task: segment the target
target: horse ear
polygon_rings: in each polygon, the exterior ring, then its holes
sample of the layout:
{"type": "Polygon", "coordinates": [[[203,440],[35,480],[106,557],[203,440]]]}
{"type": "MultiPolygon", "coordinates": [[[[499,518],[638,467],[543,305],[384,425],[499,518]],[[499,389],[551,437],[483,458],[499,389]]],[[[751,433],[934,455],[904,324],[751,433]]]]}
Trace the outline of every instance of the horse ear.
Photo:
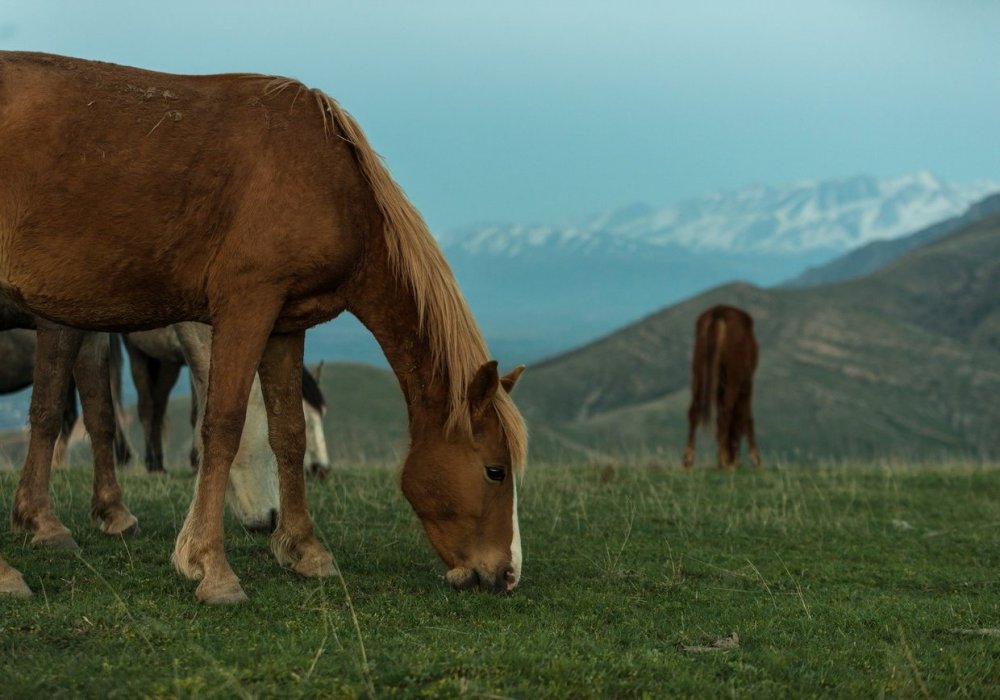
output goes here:
{"type": "Polygon", "coordinates": [[[505,392],[509,394],[511,393],[519,378],[525,369],[525,365],[520,365],[506,375],[500,378],[500,382],[505,392]]]}
{"type": "Polygon", "coordinates": [[[494,398],[500,386],[497,361],[493,360],[488,362],[481,366],[472,380],[468,392],[468,400],[471,413],[474,419],[479,417],[494,398]]]}
{"type": "Polygon", "coordinates": [[[321,360],[316,369],[313,373],[314,378],[318,381],[320,380],[324,365],[325,360],[321,360]]]}

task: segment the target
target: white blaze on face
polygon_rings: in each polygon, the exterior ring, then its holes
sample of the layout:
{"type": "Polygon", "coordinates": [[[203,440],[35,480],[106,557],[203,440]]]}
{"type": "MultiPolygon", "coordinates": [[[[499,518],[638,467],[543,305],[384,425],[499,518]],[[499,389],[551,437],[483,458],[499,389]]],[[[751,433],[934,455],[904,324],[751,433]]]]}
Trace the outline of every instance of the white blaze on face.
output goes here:
{"type": "Polygon", "coordinates": [[[513,490],[513,512],[511,552],[511,565],[514,571],[514,583],[509,588],[516,586],[520,579],[522,563],[522,556],[518,517],[517,486],[517,481],[515,475],[510,475],[514,480],[512,484],[513,490]]]}
{"type": "Polygon", "coordinates": [[[303,408],[306,426],[306,449],[303,467],[308,470],[313,464],[318,465],[320,470],[326,470],[330,468],[329,458],[322,419],[322,413],[303,399],[303,408]]]}

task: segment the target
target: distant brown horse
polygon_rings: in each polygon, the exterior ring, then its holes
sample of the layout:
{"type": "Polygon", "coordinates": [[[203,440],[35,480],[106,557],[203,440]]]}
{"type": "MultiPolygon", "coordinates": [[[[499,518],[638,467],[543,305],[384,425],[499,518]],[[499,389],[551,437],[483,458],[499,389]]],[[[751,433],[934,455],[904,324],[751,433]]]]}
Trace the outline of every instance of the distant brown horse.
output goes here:
{"type": "MultiPolygon", "coordinates": [[[[223,550],[223,505],[230,465],[236,453],[255,371],[259,372],[267,411],[270,442],[279,466],[280,514],[271,546],[278,560],[306,576],[333,575],[332,556],[316,537],[306,505],[303,469],[304,435],[301,382],[304,330],[349,310],[373,332],[396,374],[408,405],[410,445],[401,476],[402,488],[456,587],[508,591],[519,581],[521,561],[514,474],[526,461],[527,441],[524,423],[509,396],[520,370],[501,378],[448,266],[422,218],[396,184],[354,120],[330,97],[292,80],[250,75],[180,76],[42,54],[0,52],[0,289],[37,315],[76,329],[125,332],[193,320],[213,325],[210,377],[203,426],[204,454],[196,494],[175,546],[174,564],[186,577],[202,579],[195,594],[207,602],[235,602],[246,598],[223,550]]],[[[47,480],[28,476],[47,472],[46,454],[59,431],[33,429],[28,458],[15,499],[15,518],[28,524],[55,517],[47,496],[47,480]]],[[[57,380],[69,375],[73,361],[55,348],[39,360],[57,380]]],[[[50,403],[43,411],[62,406],[57,396],[50,403]]]]}
{"type": "Polygon", "coordinates": [[[719,447],[718,466],[725,469],[733,468],[738,462],[740,438],[746,433],[751,461],[755,467],[760,467],[760,457],[756,446],[752,410],[753,375],[758,362],[758,346],[753,331],[753,321],[749,313],[734,307],[718,304],[700,315],[696,323],[696,334],[692,364],[691,401],[688,413],[689,428],[683,466],[690,468],[694,462],[695,434],[699,423],[707,426],[715,409],[717,422],[716,435],[719,447]]]}

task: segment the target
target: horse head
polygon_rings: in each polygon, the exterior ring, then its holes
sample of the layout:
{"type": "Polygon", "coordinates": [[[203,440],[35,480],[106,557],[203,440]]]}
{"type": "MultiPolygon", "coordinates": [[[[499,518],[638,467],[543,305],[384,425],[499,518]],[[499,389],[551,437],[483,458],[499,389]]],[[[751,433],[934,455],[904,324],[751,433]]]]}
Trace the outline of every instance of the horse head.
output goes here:
{"type": "Polygon", "coordinates": [[[519,367],[505,377],[499,378],[496,361],[481,366],[470,384],[467,396],[472,434],[447,433],[440,421],[417,416],[411,432],[412,446],[404,465],[401,481],[404,494],[420,519],[431,544],[448,567],[447,580],[457,589],[473,588],[498,592],[513,590],[521,576],[521,553],[514,468],[511,452],[496,405],[500,393],[510,394],[524,367],[519,367]]]}

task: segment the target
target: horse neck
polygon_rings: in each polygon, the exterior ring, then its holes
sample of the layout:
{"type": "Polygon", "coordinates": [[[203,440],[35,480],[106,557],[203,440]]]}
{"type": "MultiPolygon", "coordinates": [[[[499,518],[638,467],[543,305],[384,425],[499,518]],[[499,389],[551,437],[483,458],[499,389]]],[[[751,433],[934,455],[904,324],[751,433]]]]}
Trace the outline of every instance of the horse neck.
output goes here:
{"type": "Polygon", "coordinates": [[[411,436],[415,436],[416,424],[428,419],[442,426],[449,415],[449,390],[448,379],[444,372],[434,366],[434,355],[425,331],[420,327],[416,300],[408,283],[397,279],[390,267],[383,246],[379,251],[370,251],[356,291],[352,294],[348,309],[372,332],[383,351],[400,385],[407,404],[411,436]]]}

